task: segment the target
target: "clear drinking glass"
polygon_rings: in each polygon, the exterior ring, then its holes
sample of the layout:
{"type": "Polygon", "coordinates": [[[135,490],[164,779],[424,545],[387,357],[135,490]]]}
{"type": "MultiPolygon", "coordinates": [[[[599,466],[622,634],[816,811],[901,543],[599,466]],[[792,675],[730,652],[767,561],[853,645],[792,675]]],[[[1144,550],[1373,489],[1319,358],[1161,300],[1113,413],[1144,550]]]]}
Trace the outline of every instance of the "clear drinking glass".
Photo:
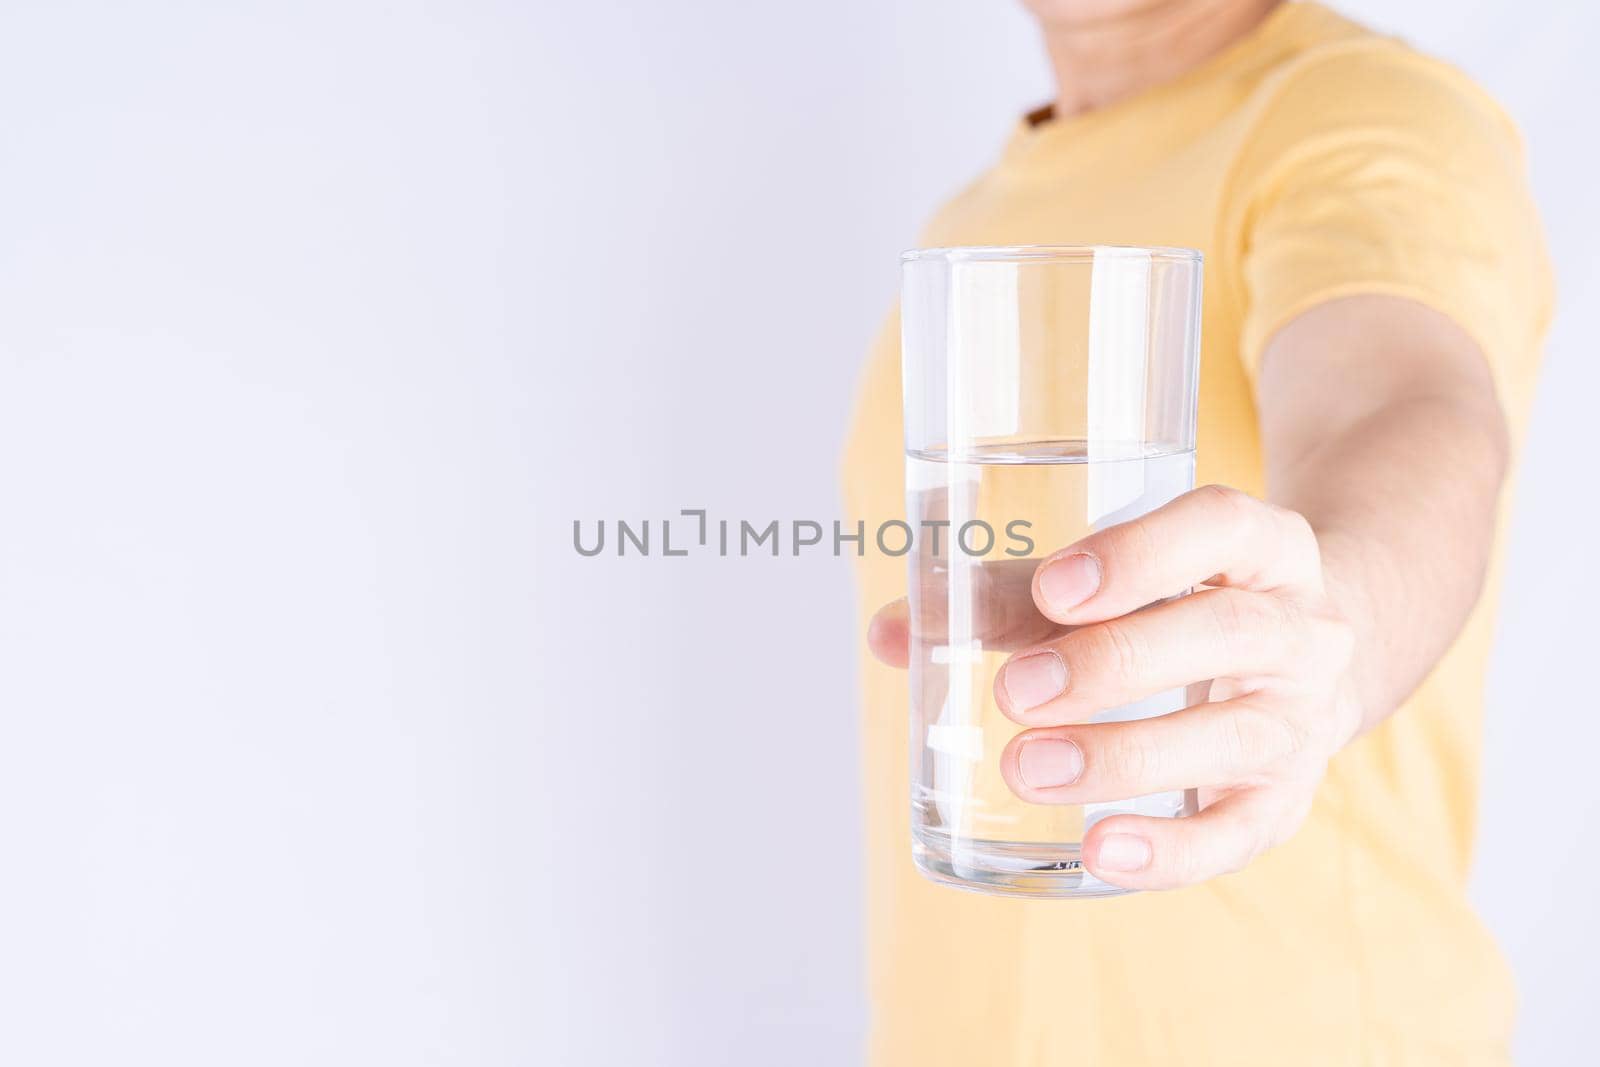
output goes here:
{"type": "MultiPolygon", "coordinates": [[[[1193,811],[1193,794],[1180,791],[1076,806],[1029,805],[1010,792],[999,772],[999,756],[1020,727],[1002,715],[992,695],[996,672],[1012,653],[1062,633],[1032,606],[1031,576],[1041,558],[1097,530],[1150,511],[1193,487],[1202,265],[1200,253],[1188,249],[1082,246],[943,248],[910,251],[903,256],[902,343],[908,519],[916,535],[910,556],[912,829],[915,862],[933,880],[973,890],[1030,897],[1097,896],[1123,892],[1097,879],[1080,864],[1080,841],[1093,822],[1115,812],[1174,817],[1193,811]]],[[[1195,691],[1180,689],[1094,715],[1095,723],[1167,714],[1194,702],[1195,691]]]]}

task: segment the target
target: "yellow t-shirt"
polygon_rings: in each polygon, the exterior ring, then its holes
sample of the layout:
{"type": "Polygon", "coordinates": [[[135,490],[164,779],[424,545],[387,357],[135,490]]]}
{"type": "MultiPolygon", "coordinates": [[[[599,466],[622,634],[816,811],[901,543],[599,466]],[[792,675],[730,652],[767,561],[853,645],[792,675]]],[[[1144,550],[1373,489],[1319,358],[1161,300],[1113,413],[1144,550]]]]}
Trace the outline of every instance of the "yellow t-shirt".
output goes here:
{"type": "MultiPolygon", "coordinates": [[[[876,1064],[979,1067],[1044,1064],[1141,1065],[1506,1064],[1514,997],[1504,962],[1465,899],[1481,748],[1481,690],[1493,619],[1488,594],[1449,653],[1396,716],[1337,756],[1299,835],[1236,874],[1180,891],[1080,902],[1030,902],[965,894],[924,881],[909,859],[906,674],[866,659],[863,669],[873,1058],[876,1064]]],[[[1294,315],[1333,296],[1396,293],[1442,310],[1475,336],[1492,365],[1514,432],[1521,434],[1550,300],[1550,278],[1513,128],[1492,101],[1456,71],[1313,4],[1285,4],[1248,37],[1181,79],[1097,112],[1016,130],[998,163],[939,212],[921,239],[927,245],[1098,243],[1193,246],[1207,257],[1197,478],[1263,493],[1263,465],[1251,381],[1265,341],[1294,315]]],[[[850,515],[878,523],[903,511],[898,318],[891,318],[865,370],[845,467],[850,515]]],[[[905,560],[869,553],[859,570],[861,620],[906,590],[905,560]]]]}

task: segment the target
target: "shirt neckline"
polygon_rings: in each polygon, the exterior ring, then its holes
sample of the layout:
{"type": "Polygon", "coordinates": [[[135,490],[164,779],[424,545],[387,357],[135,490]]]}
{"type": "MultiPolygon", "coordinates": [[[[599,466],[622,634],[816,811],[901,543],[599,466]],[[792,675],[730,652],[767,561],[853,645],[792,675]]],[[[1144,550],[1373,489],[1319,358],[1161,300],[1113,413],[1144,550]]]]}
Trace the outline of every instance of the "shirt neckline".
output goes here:
{"type": "Polygon", "coordinates": [[[1007,154],[1065,140],[1076,140],[1092,130],[1120,122],[1127,116],[1157,105],[1174,94],[1193,87],[1245,63],[1250,57],[1280,36],[1285,26],[1297,19],[1302,12],[1320,5],[1299,0],[1284,0],[1247,33],[1184,73],[1105,106],[1062,118],[1053,118],[1035,125],[1032,118],[1053,105],[1046,104],[1029,110],[1015,122],[1007,154]]]}

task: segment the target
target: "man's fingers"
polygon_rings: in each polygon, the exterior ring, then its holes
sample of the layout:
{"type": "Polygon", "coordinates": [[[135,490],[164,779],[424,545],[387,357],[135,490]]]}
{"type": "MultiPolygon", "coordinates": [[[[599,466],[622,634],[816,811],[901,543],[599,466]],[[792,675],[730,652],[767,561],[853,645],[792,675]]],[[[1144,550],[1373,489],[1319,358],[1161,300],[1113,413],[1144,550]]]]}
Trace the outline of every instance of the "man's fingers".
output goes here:
{"type": "Polygon", "coordinates": [[[945,560],[917,574],[911,594],[913,639],[922,645],[974,644],[991,651],[1010,651],[1045,640],[1060,629],[1037,610],[1031,592],[1035,560],[1003,560],[950,566],[945,560]]]}
{"type": "Polygon", "coordinates": [[[1084,837],[1083,856],[1086,867],[1099,879],[1122,888],[1148,890],[1178,888],[1241,869],[1262,852],[1288,838],[1303,820],[1309,805],[1309,792],[1297,785],[1247,788],[1227,793],[1194,816],[1167,819],[1128,815],[1112,815],[1097,822],[1084,837]]]}
{"type": "Polygon", "coordinates": [[[1023,800],[1039,804],[1077,804],[1123,800],[1154,793],[1204,786],[1226,786],[1250,780],[1268,766],[1298,754],[1306,745],[1305,733],[1264,697],[1254,694],[1219,702],[1198,704],[1166,715],[1115,723],[1086,723],[1026,730],[1011,740],[1001,755],[1001,772],[1010,789],[1023,800]]]}
{"type": "Polygon", "coordinates": [[[1291,668],[1297,675],[1323,677],[1318,662],[1338,666],[1346,641],[1337,622],[1316,618],[1290,599],[1232,588],[1215,588],[1152,606],[1144,610],[1096,624],[1078,627],[1058,638],[1015,655],[995,676],[995,700],[1008,717],[1024,725],[1048,725],[1086,721],[1099,712],[1193,683],[1221,677],[1249,679],[1278,675],[1291,668]]]}
{"type": "Polygon", "coordinates": [[[867,632],[867,642],[870,650],[875,657],[888,666],[904,669],[909,666],[909,608],[906,598],[900,598],[886,605],[877,612],[870,621],[867,632]]]}
{"type": "Polygon", "coordinates": [[[990,651],[1011,651],[1041,642],[1059,634],[1062,629],[1038,611],[1031,592],[1035,560],[1002,560],[956,566],[954,572],[946,562],[920,573],[910,596],[888,603],[871,619],[867,635],[869,647],[878,660],[901,669],[909,665],[911,642],[925,649],[959,643],[990,651]]]}
{"type": "Polygon", "coordinates": [[[1315,592],[1321,589],[1321,565],[1314,533],[1301,516],[1226,487],[1208,485],[1185,494],[1146,515],[1097,532],[1044,560],[1033,577],[1033,596],[1042,614],[1061,624],[1080,624],[1114,618],[1201,584],[1231,586],[1266,592],[1315,592]]]}

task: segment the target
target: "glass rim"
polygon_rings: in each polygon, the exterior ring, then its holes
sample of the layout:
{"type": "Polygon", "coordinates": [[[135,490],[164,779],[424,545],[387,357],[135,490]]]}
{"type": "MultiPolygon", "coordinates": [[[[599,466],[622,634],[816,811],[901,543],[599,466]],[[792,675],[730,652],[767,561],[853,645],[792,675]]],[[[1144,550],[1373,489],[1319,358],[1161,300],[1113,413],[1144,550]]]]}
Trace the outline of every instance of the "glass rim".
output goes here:
{"type": "Polygon", "coordinates": [[[1077,245],[1017,245],[928,247],[910,249],[901,254],[901,262],[908,263],[935,260],[969,262],[1016,262],[1039,261],[1084,262],[1099,256],[1143,258],[1165,262],[1203,263],[1203,254],[1195,249],[1172,246],[1152,246],[1081,244],[1077,245]]]}

